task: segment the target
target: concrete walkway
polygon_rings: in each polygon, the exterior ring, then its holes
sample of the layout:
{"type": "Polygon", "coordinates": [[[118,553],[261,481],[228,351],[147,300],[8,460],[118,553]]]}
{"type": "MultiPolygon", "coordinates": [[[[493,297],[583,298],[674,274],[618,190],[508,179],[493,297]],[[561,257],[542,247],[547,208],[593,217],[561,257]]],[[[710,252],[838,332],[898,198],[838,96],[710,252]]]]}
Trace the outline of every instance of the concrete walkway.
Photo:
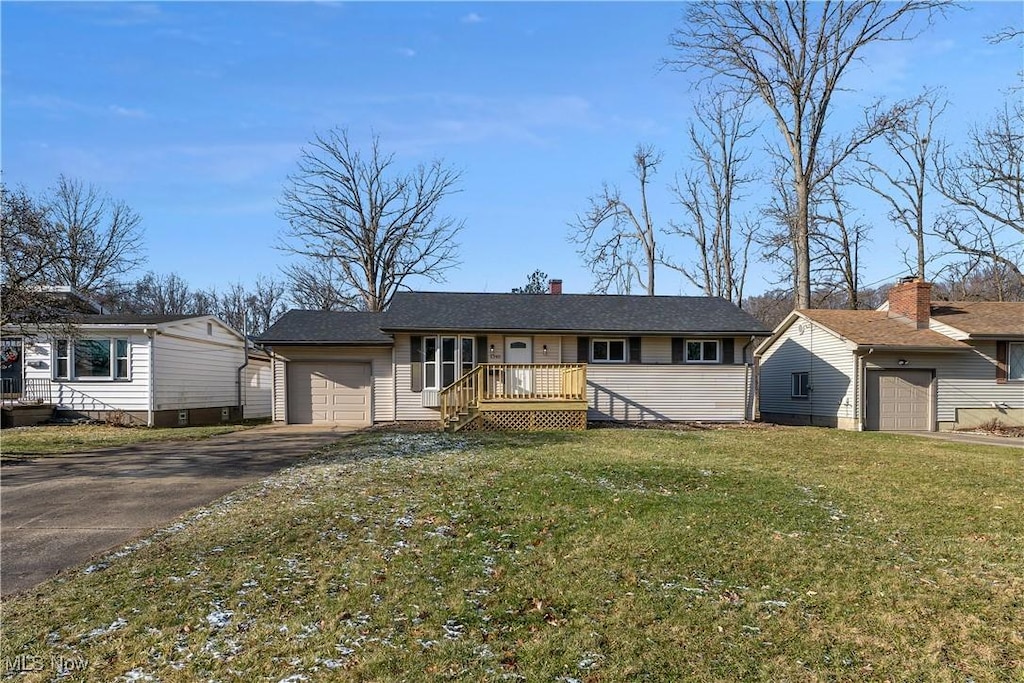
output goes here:
{"type": "Polygon", "coordinates": [[[991,445],[1024,449],[1024,439],[1013,437],[1004,437],[982,434],[958,432],[902,432],[902,434],[961,443],[980,445],[991,445]]]}
{"type": "Polygon", "coordinates": [[[352,428],[261,427],[199,441],[151,443],[70,455],[49,456],[0,464],[0,595],[6,596],[29,589],[63,569],[84,563],[95,556],[122,545],[156,527],[164,526],[189,509],[210,503],[245,484],[271,474],[295,462],[315,448],[337,440],[352,428]]]}

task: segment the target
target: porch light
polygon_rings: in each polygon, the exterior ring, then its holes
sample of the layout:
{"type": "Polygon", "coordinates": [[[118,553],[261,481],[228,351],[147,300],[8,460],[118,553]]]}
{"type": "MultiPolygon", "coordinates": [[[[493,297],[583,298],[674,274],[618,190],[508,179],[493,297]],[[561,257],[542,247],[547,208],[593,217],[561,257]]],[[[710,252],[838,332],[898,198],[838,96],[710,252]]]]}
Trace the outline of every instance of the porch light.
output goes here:
{"type": "Polygon", "coordinates": [[[547,355],[548,351],[548,347],[545,343],[542,347],[542,353],[545,355],[547,355]]]}
{"type": "Polygon", "coordinates": [[[905,366],[909,364],[909,361],[905,359],[900,359],[897,361],[899,366],[905,366]]]}

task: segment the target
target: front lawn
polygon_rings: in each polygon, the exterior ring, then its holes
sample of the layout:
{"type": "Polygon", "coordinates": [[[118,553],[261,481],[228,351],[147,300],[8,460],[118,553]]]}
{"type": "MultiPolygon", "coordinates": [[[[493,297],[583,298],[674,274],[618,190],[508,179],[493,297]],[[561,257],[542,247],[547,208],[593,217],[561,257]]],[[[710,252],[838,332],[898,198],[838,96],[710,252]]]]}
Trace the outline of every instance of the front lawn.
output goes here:
{"type": "Polygon", "coordinates": [[[243,425],[221,425],[198,427],[164,428],[126,427],[95,424],[79,425],[48,425],[7,429],[0,431],[0,453],[4,456],[28,456],[85,452],[97,449],[131,445],[144,442],[186,440],[196,440],[249,428],[243,425]]]}
{"type": "Polygon", "coordinates": [[[352,434],[331,450],[197,512],[143,541],[4,603],[2,653],[4,663],[33,662],[43,667],[22,680],[49,680],[62,667],[91,680],[467,680],[590,681],[653,680],[876,680],[981,681],[1024,679],[1024,458],[1019,450],[809,428],[678,432],[607,429],[568,434],[477,436],[375,432],[352,434]]]}

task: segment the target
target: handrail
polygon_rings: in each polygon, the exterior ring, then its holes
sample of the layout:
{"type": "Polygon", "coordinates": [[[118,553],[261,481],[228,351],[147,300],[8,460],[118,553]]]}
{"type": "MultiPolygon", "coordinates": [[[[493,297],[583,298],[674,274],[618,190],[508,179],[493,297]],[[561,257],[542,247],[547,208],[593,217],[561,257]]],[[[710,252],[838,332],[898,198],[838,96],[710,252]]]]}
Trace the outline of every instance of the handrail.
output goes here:
{"type": "Polygon", "coordinates": [[[440,392],[439,399],[442,421],[446,424],[458,418],[460,414],[477,407],[484,401],[499,400],[581,401],[586,399],[586,363],[552,364],[535,364],[485,363],[477,366],[440,392]]]}
{"type": "Polygon", "coordinates": [[[480,393],[483,387],[483,365],[478,365],[441,391],[439,395],[442,422],[446,424],[451,421],[458,418],[459,413],[470,408],[478,406],[480,401],[480,393]]]}

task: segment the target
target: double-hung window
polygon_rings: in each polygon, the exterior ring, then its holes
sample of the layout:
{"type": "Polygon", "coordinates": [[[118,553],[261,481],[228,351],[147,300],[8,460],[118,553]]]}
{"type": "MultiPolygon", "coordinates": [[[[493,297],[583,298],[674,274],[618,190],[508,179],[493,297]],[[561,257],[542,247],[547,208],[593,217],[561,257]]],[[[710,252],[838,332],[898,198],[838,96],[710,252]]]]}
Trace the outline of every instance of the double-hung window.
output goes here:
{"type": "Polygon", "coordinates": [[[719,340],[686,340],[686,363],[720,363],[720,344],[719,340]]]}
{"type": "Polygon", "coordinates": [[[130,345],[127,339],[108,339],[97,339],[56,340],[54,351],[54,378],[70,380],[121,380],[130,378],[130,345]]]}
{"type": "Polygon", "coordinates": [[[626,340],[622,339],[594,339],[591,343],[591,358],[593,363],[626,363],[626,340]]]}

